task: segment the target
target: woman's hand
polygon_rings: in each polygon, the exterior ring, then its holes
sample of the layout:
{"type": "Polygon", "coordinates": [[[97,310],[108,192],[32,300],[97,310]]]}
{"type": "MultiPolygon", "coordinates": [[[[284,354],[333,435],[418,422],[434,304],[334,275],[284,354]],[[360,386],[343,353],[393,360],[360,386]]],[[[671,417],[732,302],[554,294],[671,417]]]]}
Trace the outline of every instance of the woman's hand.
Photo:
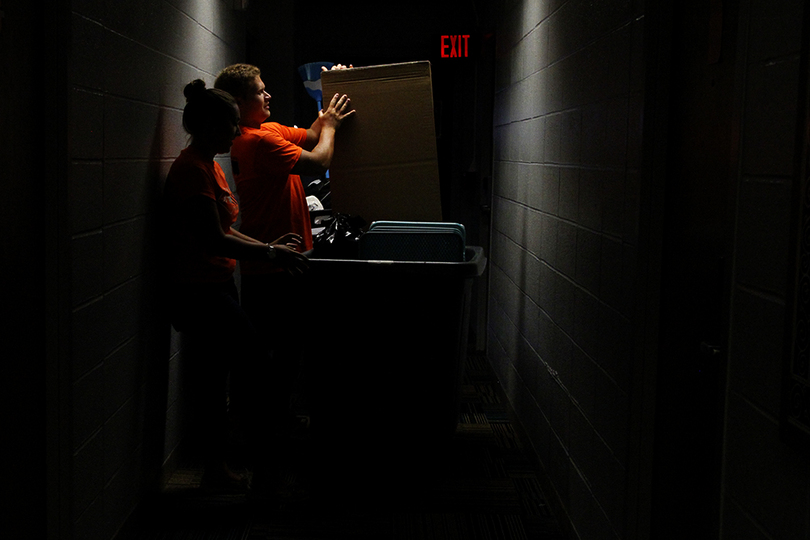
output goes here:
{"type": "Polygon", "coordinates": [[[273,247],[280,246],[286,246],[292,249],[297,251],[303,243],[302,237],[298,234],[290,232],[277,239],[270,243],[273,247]]]}
{"type": "Polygon", "coordinates": [[[285,269],[290,275],[302,275],[308,268],[308,258],[298,251],[303,242],[302,237],[295,233],[288,233],[269,244],[273,247],[275,254],[274,262],[285,269]]]}

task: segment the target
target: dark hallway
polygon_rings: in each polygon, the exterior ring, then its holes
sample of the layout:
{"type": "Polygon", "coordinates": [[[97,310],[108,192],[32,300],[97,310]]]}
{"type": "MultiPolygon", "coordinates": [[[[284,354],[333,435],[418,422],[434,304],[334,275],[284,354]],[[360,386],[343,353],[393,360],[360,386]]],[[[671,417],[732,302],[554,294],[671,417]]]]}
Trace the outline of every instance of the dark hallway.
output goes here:
{"type": "MultiPolygon", "coordinates": [[[[810,381],[806,349],[810,247],[809,235],[810,13],[804,0],[452,0],[382,3],[279,0],[56,0],[47,4],[0,1],[0,124],[3,137],[3,322],[5,402],[3,424],[12,455],[3,499],[12,501],[0,537],[60,540],[129,540],[140,525],[143,539],[171,533],[204,536],[198,525],[224,521],[232,538],[292,537],[291,528],[314,539],[353,531],[360,537],[554,538],[560,529],[570,540],[806,539],[810,536],[810,381]],[[189,397],[183,381],[187,357],[180,336],[170,326],[157,276],[165,264],[160,255],[159,197],[171,163],[189,141],[182,127],[183,85],[199,77],[210,84],[222,67],[245,60],[259,66],[271,92],[273,114],[279,123],[307,125],[317,113],[296,69],[305,62],[330,61],[363,65],[430,60],[443,217],[466,225],[469,245],[482,246],[488,264],[473,290],[469,331],[476,364],[467,371],[460,432],[411,476],[400,474],[401,492],[356,489],[353,498],[315,474],[312,500],[301,507],[257,511],[234,494],[216,495],[194,487],[196,470],[187,460],[189,397]],[[469,36],[469,57],[445,55],[447,36],[469,36]],[[180,529],[149,529],[163,517],[180,529]],[[352,501],[370,501],[375,513],[352,507],[352,501]]],[[[329,451],[310,443],[300,455],[316,462],[329,451]]],[[[312,309],[316,325],[334,315],[332,307],[312,309]]],[[[216,158],[227,175],[232,169],[229,153],[216,158]]]]}

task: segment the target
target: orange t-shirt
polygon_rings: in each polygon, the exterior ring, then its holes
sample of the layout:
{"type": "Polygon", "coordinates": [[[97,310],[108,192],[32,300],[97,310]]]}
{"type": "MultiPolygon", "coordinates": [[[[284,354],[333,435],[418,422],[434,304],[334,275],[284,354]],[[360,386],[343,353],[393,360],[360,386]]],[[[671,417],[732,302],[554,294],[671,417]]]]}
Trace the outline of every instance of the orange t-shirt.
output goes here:
{"type": "Polygon", "coordinates": [[[171,271],[173,281],[178,283],[223,282],[231,278],[236,265],[236,260],[207,253],[200,243],[195,231],[189,226],[180,210],[180,206],[191,198],[202,195],[216,202],[221,227],[226,234],[230,234],[230,228],[237,219],[239,207],[229,188],[225,175],[219,164],[212,160],[208,160],[193,148],[189,147],[182,151],[171,167],[166,180],[164,192],[168,222],[167,231],[170,245],[171,271]]]}
{"type": "MultiPolygon", "coordinates": [[[[266,122],[259,128],[241,127],[241,135],[234,140],[231,150],[231,158],[237,190],[240,201],[242,222],[240,232],[264,242],[271,242],[291,231],[303,237],[302,251],[312,249],[311,223],[304,189],[299,176],[290,173],[300,156],[307,132],[301,128],[290,128],[274,122],[266,122]]],[[[241,262],[241,273],[246,274],[262,274],[280,271],[279,267],[264,261],[246,261],[241,262]]]]}

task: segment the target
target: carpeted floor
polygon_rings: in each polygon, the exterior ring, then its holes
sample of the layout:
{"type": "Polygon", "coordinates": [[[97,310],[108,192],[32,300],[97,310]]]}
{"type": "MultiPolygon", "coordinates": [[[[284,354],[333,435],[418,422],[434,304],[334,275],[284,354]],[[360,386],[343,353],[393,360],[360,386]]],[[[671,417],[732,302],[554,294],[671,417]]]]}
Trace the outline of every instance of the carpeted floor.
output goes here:
{"type": "MultiPolygon", "coordinates": [[[[508,409],[497,382],[484,358],[473,355],[468,359],[464,374],[459,422],[455,435],[451,439],[421,450],[422,459],[411,459],[413,454],[374,452],[374,456],[385,455],[365,467],[365,459],[339,461],[327,471],[317,469],[308,479],[310,497],[303,501],[281,504],[254,500],[243,493],[209,490],[200,487],[201,470],[191,468],[178,470],[150,509],[144,512],[137,534],[138,540],[330,540],[334,539],[415,540],[419,539],[560,540],[564,538],[546,502],[533,461],[527,458],[518,432],[509,419],[508,409]]],[[[302,462],[322,454],[302,452],[302,462]]]]}

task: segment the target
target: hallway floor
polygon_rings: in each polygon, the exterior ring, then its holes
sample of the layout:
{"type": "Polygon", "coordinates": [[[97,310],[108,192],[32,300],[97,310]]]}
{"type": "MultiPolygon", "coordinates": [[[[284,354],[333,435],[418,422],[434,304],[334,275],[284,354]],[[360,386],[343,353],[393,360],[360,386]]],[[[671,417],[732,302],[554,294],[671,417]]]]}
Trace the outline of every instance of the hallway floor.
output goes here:
{"type": "Polygon", "coordinates": [[[201,470],[192,467],[177,470],[153,505],[143,512],[135,537],[139,540],[172,540],[189,539],[212,540],[312,540],[343,539],[406,540],[417,539],[560,540],[564,537],[546,503],[535,462],[527,456],[520,434],[509,418],[508,408],[497,381],[485,359],[472,355],[468,360],[463,381],[460,419],[455,435],[441,447],[431,447],[427,460],[389,460],[382,466],[377,462],[366,468],[363,456],[347,460],[346,467],[334,467],[334,474],[314,474],[308,479],[309,497],[299,502],[280,503],[253,499],[240,492],[210,491],[200,487],[201,470]]]}

